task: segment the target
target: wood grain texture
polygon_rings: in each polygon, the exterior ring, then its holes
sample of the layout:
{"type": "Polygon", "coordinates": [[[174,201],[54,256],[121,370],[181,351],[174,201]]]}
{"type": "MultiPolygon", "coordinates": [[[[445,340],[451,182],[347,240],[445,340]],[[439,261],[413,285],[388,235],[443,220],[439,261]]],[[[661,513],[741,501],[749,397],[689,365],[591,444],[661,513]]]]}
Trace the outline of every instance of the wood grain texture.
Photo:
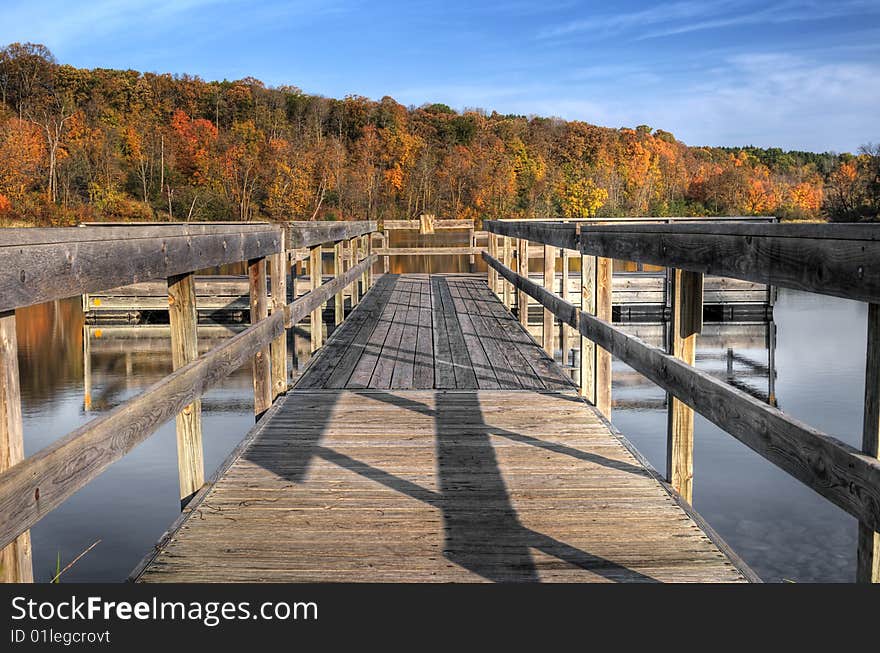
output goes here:
{"type": "Polygon", "coordinates": [[[519,388],[558,390],[574,390],[573,384],[504,308],[485,282],[471,275],[385,275],[328,341],[325,349],[314,358],[297,382],[296,388],[478,389],[519,388]]]}
{"type": "Polygon", "coordinates": [[[558,317],[661,387],[768,460],[876,531],[880,525],[880,461],[835,438],[802,423],[779,410],[699,369],[695,369],[658,348],[650,346],[603,320],[583,312],[557,296],[546,292],[541,286],[521,277],[484,253],[483,258],[501,274],[545,306],[550,306],[558,317]]]}
{"type": "Polygon", "coordinates": [[[372,221],[295,221],[285,223],[287,228],[286,239],[286,246],[289,250],[304,248],[309,248],[326,243],[332,243],[349,239],[377,231],[377,223],[372,221]]]}
{"type": "MultiPolygon", "coordinates": [[[[0,313],[0,474],[20,463],[24,458],[23,426],[22,422],[15,312],[0,313]]],[[[33,582],[33,568],[31,543],[29,531],[24,531],[0,549],[0,582],[9,583],[24,583],[33,582]]]]}
{"type": "MultiPolygon", "coordinates": [[[[556,248],[550,245],[543,245],[543,283],[545,288],[552,292],[555,285],[555,274],[556,248]]],[[[555,356],[555,337],[554,328],[555,318],[552,312],[545,308],[543,312],[542,344],[545,350],[551,358],[555,356]]]]}
{"type": "MultiPolygon", "coordinates": [[[[273,400],[270,349],[270,344],[267,345],[255,352],[252,363],[253,373],[254,399],[254,413],[258,419],[271,405],[273,400]]],[[[267,267],[265,258],[249,260],[247,268],[250,287],[250,316],[252,325],[266,319],[269,315],[267,298],[264,290],[267,285],[267,267]]]]}
{"type": "Polygon", "coordinates": [[[744,576],[586,404],[570,394],[511,391],[294,391],[288,394],[215,482],[133,575],[138,582],[513,582],[743,582],[744,576]]]}
{"type": "MultiPolygon", "coordinates": [[[[672,307],[670,354],[690,366],[695,364],[697,334],[702,330],[703,305],[702,300],[702,274],[673,269],[672,273],[671,294],[672,307]]],[[[688,503],[692,503],[693,489],[694,414],[692,409],[671,394],[668,399],[667,422],[667,481],[688,503]]]]}
{"type": "MultiPolygon", "coordinates": [[[[596,406],[600,413],[608,419],[611,419],[612,405],[612,353],[606,348],[600,347],[595,350],[596,406]]],[[[612,320],[613,296],[613,263],[611,259],[599,257],[596,261],[595,291],[596,295],[596,318],[610,324],[612,320]]]]}
{"type": "Polygon", "coordinates": [[[12,309],[154,279],[163,280],[170,276],[276,253],[281,249],[281,228],[269,225],[214,226],[165,226],[28,229],[2,229],[0,235],[0,312],[12,309]]]}
{"type": "MultiPolygon", "coordinates": [[[[311,247],[309,260],[310,290],[313,291],[320,287],[322,282],[323,266],[322,247],[320,245],[311,247]]],[[[322,318],[323,306],[316,306],[310,314],[310,343],[312,352],[317,351],[322,346],[323,340],[323,327],[322,318]]]]}
{"type": "MultiPolygon", "coordinates": [[[[270,272],[270,314],[284,311],[287,305],[289,268],[285,252],[269,256],[270,272]]],[[[270,347],[272,387],[272,399],[286,392],[288,387],[287,333],[284,333],[273,341],[270,347]]]]}
{"type": "MultiPolygon", "coordinates": [[[[177,370],[198,358],[197,320],[194,275],[190,273],[169,277],[167,284],[169,323],[173,369],[177,370]]],[[[198,399],[187,406],[175,417],[178,461],[179,485],[181,504],[184,505],[204,483],[204,471],[202,433],[201,404],[198,399]]]]}

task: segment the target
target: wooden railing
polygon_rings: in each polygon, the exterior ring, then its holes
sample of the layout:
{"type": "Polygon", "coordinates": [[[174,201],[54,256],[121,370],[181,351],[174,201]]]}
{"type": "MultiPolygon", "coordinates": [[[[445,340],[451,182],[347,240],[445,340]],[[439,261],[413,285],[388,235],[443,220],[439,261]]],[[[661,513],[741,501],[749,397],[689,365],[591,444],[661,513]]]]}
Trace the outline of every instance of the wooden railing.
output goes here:
{"type": "Polygon", "coordinates": [[[94,226],[78,228],[0,230],[0,478],[0,580],[24,582],[33,581],[29,528],[175,416],[181,505],[185,504],[204,484],[200,397],[243,364],[253,361],[254,411],[258,419],[288,387],[286,330],[311,314],[311,331],[320,333],[320,309],[332,297],[338,307],[344,290],[361,283],[365,293],[372,281],[371,268],[377,257],[369,251],[368,236],[377,228],[374,222],[266,224],[94,226]],[[167,279],[173,372],[132,399],[84,425],[31,456],[24,458],[15,319],[15,308],[154,279],[167,279]],[[199,270],[246,260],[250,293],[251,326],[199,357],[197,353],[197,327],[194,273],[199,270]],[[328,241],[341,253],[344,241],[350,244],[347,262],[337,256],[333,280],[323,284],[318,264],[310,292],[287,304],[287,282],[292,248],[305,248],[314,255],[328,241]]]}
{"type": "Polygon", "coordinates": [[[880,226],[866,225],[705,223],[603,225],[530,221],[494,221],[485,223],[488,232],[504,237],[502,246],[490,236],[488,252],[482,255],[490,267],[489,285],[501,294],[517,291],[519,308],[531,297],[545,308],[545,325],[558,318],[581,336],[581,391],[605,416],[610,416],[610,358],[612,354],[669,393],[667,441],[667,480],[684,499],[692,500],[693,456],[693,412],[698,412],[750,448],[859,520],[857,579],[866,582],[880,582],[880,462],[877,448],[880,429],[880,226]],[[702,327],[702,274],[711,274],[869,302],[863,445],[861,451],[789,416],[781,411],[693,367],[696,338],[702,327]],[[668,351],[648,345],[610,323],[611,259],[615,258],[668,267],[674,271],[672,342],[668,351]],[[544,247],[545,276],[555,267],[556,247],[576,252],[581,256],[584,287],[579,307],[528,279],[523,266],[530,240],[544,247]],[[518,270],[512,270],[513,241],[517,240],[518,270]],[[499,289],[499,278],[510,283],[499,289]]]}
{"type": "Polygon", "coordinates": [[[436,219],[432,216],[423,216],[417,220],[385,220],[382,225],[382,230],[374,236],[380,240],[380,246],[375,249],[376,254],[382,257],[383,267],[383,272],[388,273],[390,269],[390,256],[468,256],[470,265],[474,265],[476,256],[484,250],[477,246],[477,239],[486,236],[485,232],[476,232],[474,221],[469,219],[436,219]],[[433,234],[439,231],[464,231],[468,231],[468,244],[464,246],[433,246],[401,247],[391,246],[390,233],[394,231],[417,231],[421,234],[433,234]]]}

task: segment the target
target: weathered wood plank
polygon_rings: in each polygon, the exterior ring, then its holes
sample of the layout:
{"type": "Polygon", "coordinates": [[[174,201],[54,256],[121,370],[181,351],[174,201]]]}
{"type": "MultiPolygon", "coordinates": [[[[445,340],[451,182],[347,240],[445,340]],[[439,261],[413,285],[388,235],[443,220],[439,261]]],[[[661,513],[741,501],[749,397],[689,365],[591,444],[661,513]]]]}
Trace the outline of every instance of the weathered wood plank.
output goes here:
{"type": "Polygon", "coordinates": [[[397,255],[410,256],[432,256],[439,255],[443,256],[460,255],[472,255],[482,252],[482,248],[466,246],[452,246],[448,247],[386,247],[378,248],[374,251],[381,256],[393,256],[397,255]]]}
{"type": "MultiPolygon", "coordinates": [[[[555,270],[556,248],[550,245],[544,245],[543,250],[543,278],[544,288],[551,292],[554,290],[555,270]]],[[[555,319],[552,312],[544,307],[543,314],[542,343],[545,350],[552,359],[555,355],[555,350],[554,325],[555,319]]]]}
{"type": "MultiPolygon", "coordinates": [[[[280,253],[269,256],[270,272],[270,313],[283,312],[287,304],[287,282],[289,270],[286,253],[280,253]]],[[[272,400],[288,390],[287,334],[285,333],[273,341],[270,346],[272,386],[272,400]]]]}
{"type": "MultiPolygon", "coordinates": [[[[24,458],[23,427],[22,420],[19,371],[15,313],[11,312],[0,313],[0,473],[5,471],[20,463],[24,458]]],[[[11,583],[33,583],[33,569],[31,543],[29,531],[23,531],[0,550],[0,582],[11,583]]]]}
{"type": "Polygon", "coordinates": [[[374,221],[296,221],[286,223],[287,249],[311,248],[324,243],[332,243],[353,238],[376,231],[378,224],[374,221]]]}
{"type": "Polygon", "coordinates": [[[579,245],[577,231],[578,227],[577,223],[547,222],[534,220],[508,221],[489,220],[483,222],[484,229],[488,232],[548,245],[559,248],[577,250],[579,245]]]}
{"type": "MultiPolygon", "coordinates": [[[[702,299],[702,274],[678,270],[672,270],[672,285],[671,292],[672,308],[670,354],[690,366],[695,365],[696,336],[702,329],[703,304],[702,299]]],[[[694,417],[693,410],[674,396],[669,394],[667,418],[667,480],[686,502],[691,503],[693,495],[693,471],[694,417]]]]}
{"type": "MultiPolygon", "coordinates": [[[[321,286],[323,273],[323,264],[322,247],[318,244],[310,249],[309,265],[310,281],[310,290],[313,291],[321,286]]],[[[314,352],[320,349],[323,343],[323,324],[322,319],[323,305],[314,308],[310,316],[310,341],[311,351],[314,352]]]]}
{"type": "Polygon", "coordinates": [[[584,253],[676,268],[870,302],[880,302],[880,267],[875,264],[880,258],[880,228],[875,225],[816,224],[805,225],[783,224],[760,225],[726,224],[690,224],[583,227],[580,245],[584,253]]]}
{"type": "Polygon", "coordinates": [[[278,252],[281,247],[280,228],[268,225],[242,225],[238,227],[202,227],[193,225],[169,227],[107,227],[35,229],[3,229],[0,234],[0,312],[11,309],[153,279],[163,280],[167,277],[223,264],[238,262],[278,252]]]}
{"type": "MultiPolygon", "coordinates": [[[[257,420],[271,405],[273,400],[270,349],[270,344],[256,351],[252,362],[254,393],[254,412],[257,420]]],[[[250,316],[252,325],[266,319],[269,314],[267,297],[265,291],[267,281],[266,258],[260,258],[248,261],[248,275],[250,286],[250,316]]]]}
{"type": "MultiPolygon", "coordinates": [[[[177,370],[198,358],[196,298],[193,273],[169,277],[167,284],[169,321],[173,370],[177,370]]],[[[185,505],[204,483],[204,470],[202,436],[201,404],[198,399],[184,408],[175,418],[178,462],[179,484],[181,506],[185,505]]]]}
{"type": "Polygon", "coordinates": [[[562,394],[515,391],[441,392],[433,391],[383,392],[368,391],[335,393],[294,391],[283,398],[271,417],[226,466],[227,470],[163,539],[157,550],[132,575],[140,582],[187,581],[530,581],[743,582],[744,576],[725,556],[724,549],[699,528],[694,515],[675,501],[586,404],[562,394]]]}

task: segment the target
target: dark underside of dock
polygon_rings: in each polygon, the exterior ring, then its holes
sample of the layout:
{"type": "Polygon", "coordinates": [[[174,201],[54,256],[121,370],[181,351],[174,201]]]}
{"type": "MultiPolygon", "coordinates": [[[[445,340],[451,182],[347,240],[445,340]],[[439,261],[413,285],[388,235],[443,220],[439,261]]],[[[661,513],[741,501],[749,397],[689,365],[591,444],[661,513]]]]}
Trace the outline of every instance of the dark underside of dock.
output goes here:
{"type": "Polygon", "coordinates": [[[746,579],[722,545],[592,407],[577,396],[574,385],[477,277],[448,275],[384,275],[335,331],[290,392],[270,409],[132,576],[140,582],[257,581],[533,581],[738,582],[746,579]]]}

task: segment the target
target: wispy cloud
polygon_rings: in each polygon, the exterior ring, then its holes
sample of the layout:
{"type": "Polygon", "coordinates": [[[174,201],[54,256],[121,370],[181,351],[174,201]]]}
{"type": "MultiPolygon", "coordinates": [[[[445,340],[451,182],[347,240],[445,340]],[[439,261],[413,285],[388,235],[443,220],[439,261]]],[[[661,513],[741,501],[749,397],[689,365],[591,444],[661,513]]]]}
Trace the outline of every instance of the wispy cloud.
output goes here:
{"type": "Polygon", "coordinates": [[[880,14],[880,5],[874,0],[842,0],[838,2],[807,2],[791,0],[771,3],[746,3],[729,0],[697,2],[686,0],[667,4],[658,4],[638,11],[601,14],[560,24],[538,32],[538,39],[552,39],[580,34],[613,35],[628,33],[635,39],[648,39],[708,30],[753,25],[774,25],[797,22],[818,21],[842,17],[870,14],[880,14]]]}

